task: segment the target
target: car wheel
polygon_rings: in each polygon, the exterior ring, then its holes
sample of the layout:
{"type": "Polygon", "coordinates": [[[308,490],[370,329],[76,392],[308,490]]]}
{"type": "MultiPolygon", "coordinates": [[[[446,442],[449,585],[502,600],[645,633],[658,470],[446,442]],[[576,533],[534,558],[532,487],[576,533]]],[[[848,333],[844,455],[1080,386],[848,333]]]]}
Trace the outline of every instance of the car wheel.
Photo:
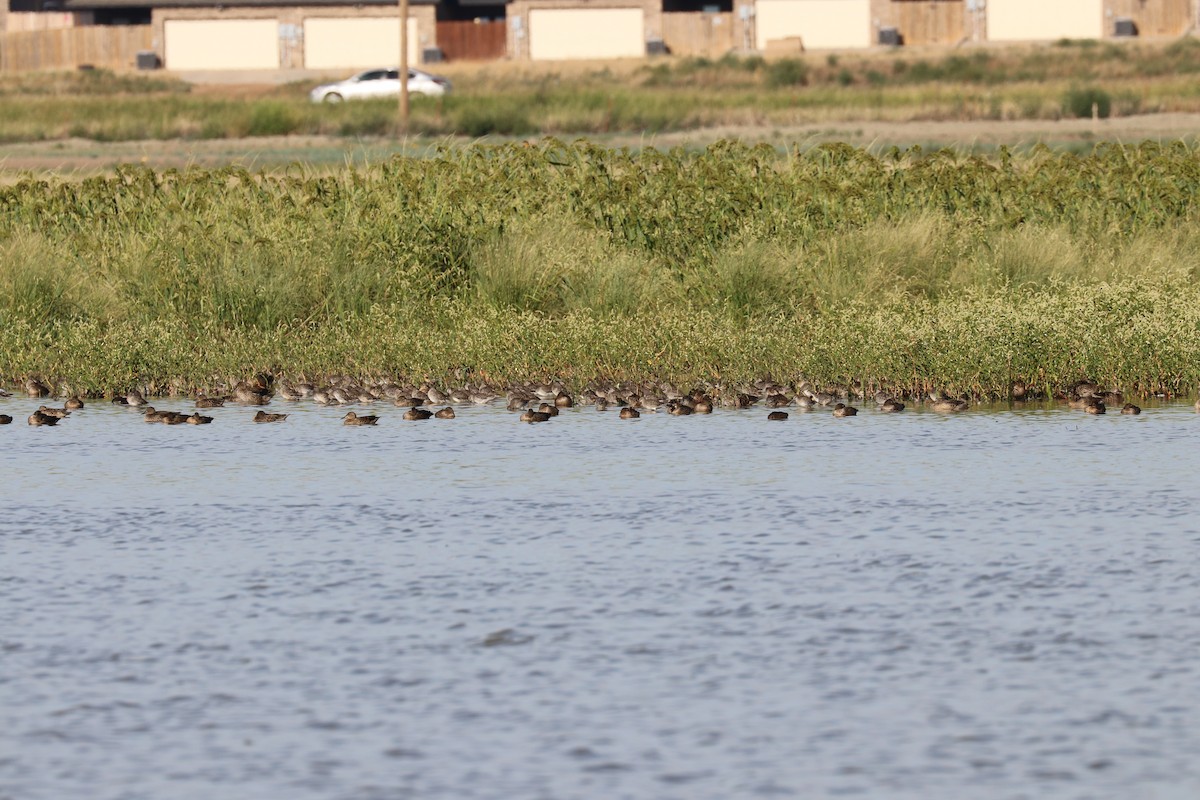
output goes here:
{"type": "Polygon", "coordinates": [[[341,103],[344,99],[342,95],[336,92],[330,92],[325,95],[323,99],[327,103],[341,103]]]}

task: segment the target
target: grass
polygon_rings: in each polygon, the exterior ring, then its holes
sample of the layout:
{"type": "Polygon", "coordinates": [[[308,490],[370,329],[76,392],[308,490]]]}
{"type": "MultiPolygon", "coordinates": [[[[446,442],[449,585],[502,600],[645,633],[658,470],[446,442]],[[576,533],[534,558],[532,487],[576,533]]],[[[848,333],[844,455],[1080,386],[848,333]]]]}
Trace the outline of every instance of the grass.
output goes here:
{"type": "MultiPolygon", "coordinates": [[[[1167,44],[1117,43],[976,49],[933,56],[899,50],[766,61],[758,57],[684,58],[612,66],[498,65],[493,69],[445,67],[455,82],[455,92],[446,98],[414,98],[410,131],[425,136],[563,136],[676,131],[719,126],[795,126],[833,121],[1048,120],[1091,115],[1093,103],[1103,117],[1147,113],[1200,111],[1200,42],[1190,38],[1167,44]]],[[[385,136],[393,131],[396,113],[394,100],[363,101],[332,106],[310,104],[307,94],[315,80],[249,91],[200,89],[162,76],[115,74],[101,70],[72,74],[3,76],[0,80],[0,143],[80,138],[102,141],[145,139],[209,139],[272,135],[385,136]]]]}
{"type": "Polygon", "coordinates": [[[464,368],[489,379],[738,381],[761,377],[864,382],[907,391],[934,384],[972,395],[1003,396],[1014,378],[1050,388],[1087,376],[1132,391],[1189,391],[1200,381],[1200,152],[1186,145],[1100,146],[1086,157],[1040,150],[989,158],[898,150],[879,156],[838,144],[785,154],[723,141],[702,152],[644,150],[636,153],[547,140],[539,145],[478,146],[322,175],[298,167],[280,175],[231,168],[156,171],[132,167],[85,181],[27,179],[0,191],[0,381],[41,374],[93,395],[139,383],[192,385],[262,370],[442,377],[464,368]]]}

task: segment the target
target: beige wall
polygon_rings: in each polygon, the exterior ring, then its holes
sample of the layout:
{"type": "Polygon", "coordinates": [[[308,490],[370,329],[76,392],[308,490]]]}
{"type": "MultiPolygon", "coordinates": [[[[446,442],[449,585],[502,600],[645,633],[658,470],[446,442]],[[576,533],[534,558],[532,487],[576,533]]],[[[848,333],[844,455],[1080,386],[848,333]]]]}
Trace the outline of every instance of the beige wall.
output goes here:
{"type": "Polygon", "coordinates": [[[861,48],[871,46],[873,32],[869,0],[757,0],[755,20],[756,48],[765,51],[768,40],[800,36],[806,49],[861,48]]]}
{"type": "Polygon", "coordinates": [[[645,34],[642,8],[606,8],[602,9],[535,9],[529,15],[530,57],[535,60],[592,59],[639,57],[645,56],[645,34]]]}
{"type": "MultiPolygon", "coordinates": [[[[663,18],[661,0],[510,0],[507,7],[507,51],[510,58],[524,60],[532,58],[532,38],[530,34],[530,18],[540,11],[587,10],[592,11],[622,9],[626,11],[641,10],[641,42],[638,53],[638,57],[644,57],[646,40],[663,38],[663,18]]],[[[561,49],[571,49],[577,52],[592,46],[593,33],[588,29],[581,39],[571,40],[561,44],[561,49]]],[[[580,56],[568,55],[559,57],[576,58],[580,56]]],[[[544,38],[542,44],[548,44],[544,38]]]]}
{"type": "MultiPolygon", "coordinates": [[[[276,26],[276,37],[278,41],[278,61],[272,68],[300,69],[305,67],[304,31],[309,20],[332,18],[354,18],[377,19],[381,18],[381,8],[302,6],[252,7],[219,6],[207,8],[155,8],[152,12],[152,23],[157,50],[163,57],[162,44],[165,40],[166,25],[174,21],[214,21],[232,19],[269,21],[276,26]]],[[[410,6],[410,20],[415,20],[416,36],[410,39],[411,60],[415,62],[420,59],[423,47],[436,45],[436,6],[428,4],[410,6]]],[[[209,50],[224,51],[227,46],[219,39],[208,42],[209,50]]],[[[391,66],[398,62],[398,30],[393,26],[397,39],[395,54],[383,66],[391,66]]],[[[186,69],[229,69],[229,67],[205,65],[186,69]]],[[[219,63],[219,59],[208,59],[208,64],[219,63]]],[[[329,67],[332,72],[346,67],[329,67]]],[[[409,34],[414,31],[410,22],[409,34]]]]}
{"type": "Polygon", "coordinates": [[[276,69],[280,67],[279,23],[274,19],[222,19],[218,20],[167,20],[164,27],[165,67],[171,70],[276,69]]]}
{"type": "Polygon", "coordinates": [[[1103,38],[1104,23],[1101,0],[988,0],[986,11],[987,39],[991,41],[1022,41],[1053,40],[1062,38],[1081,39],[1103,38]]]}
{"type": "MultiPolygon", "coordinates": [[[[364,68],[398,65],[400,60],[399,29],[399,16],[354,18],[338,17],[307,17],[303,24],[304,50],[304,66],[309,69],[364,68]]],[[[410,16],[407,27],[409,65],[418,64],[424,44],[420,40],[416,20],[410,16]]]]}

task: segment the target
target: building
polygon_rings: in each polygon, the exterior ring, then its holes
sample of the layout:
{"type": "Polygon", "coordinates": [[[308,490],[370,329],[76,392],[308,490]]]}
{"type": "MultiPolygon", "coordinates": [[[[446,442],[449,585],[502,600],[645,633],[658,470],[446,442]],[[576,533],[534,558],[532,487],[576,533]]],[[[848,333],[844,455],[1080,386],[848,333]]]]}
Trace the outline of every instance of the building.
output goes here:
{"type": "MultiPolygon", "coordinates": [[[[789,52],[860,49],[884,45],[953,45],[965,42],[1026,42],[1142,36],[1179,36],[1196,26],[1195,0],[506,0],[411,0],[407,27],[410,63],[491,59],[536,60],[639,58],[657,53],[717,57],[729,52],[789,52]]],[[[332,72],[398,63],[400,34],[396,3],[391,0],[8,0],[0,19],[0,70],[65,68],[86,64],[116,68],[162,66],[173,71],[224,70],[310,70],[332,72]]]]}

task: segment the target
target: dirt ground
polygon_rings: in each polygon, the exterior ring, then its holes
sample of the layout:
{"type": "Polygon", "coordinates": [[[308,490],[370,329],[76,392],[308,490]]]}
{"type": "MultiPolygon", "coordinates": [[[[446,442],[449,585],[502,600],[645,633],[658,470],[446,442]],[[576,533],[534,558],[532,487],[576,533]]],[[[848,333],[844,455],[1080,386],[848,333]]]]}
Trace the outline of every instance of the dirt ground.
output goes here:
{"type": "MultiPolygon", "coordinates": [[[[896,146],[948,147],[973,152],[989,152],[1001,144],[1020,149],[1042,142],[1052,147],[1085,147],[1102,140],[1132,143],[1148,140],[1200,139],[1200,114],[1156,114],[1103,120],[920,122],[850,122],[791,127],[728,127],[659,134],[594,136],[590,139],[611,147],[702,147],[721,138],[736,138],[751,143],[765,142],[778,147],[811,146],[822,142],[841,141],[876,150],[896,146]]],[[[142,164],[159,168],[237,164],[253,169],[279,169],[296,162],[319,168],[376,162],[398,153],[421,155],[442,144],[468,144],[470,139],[350,139],[303,136],[199,141],[140,141],[105,143],[75,140],[0,145],[0,179],[11,182],[26,173],[82,176],[106,173],[122,163],[142,164]]]]}

